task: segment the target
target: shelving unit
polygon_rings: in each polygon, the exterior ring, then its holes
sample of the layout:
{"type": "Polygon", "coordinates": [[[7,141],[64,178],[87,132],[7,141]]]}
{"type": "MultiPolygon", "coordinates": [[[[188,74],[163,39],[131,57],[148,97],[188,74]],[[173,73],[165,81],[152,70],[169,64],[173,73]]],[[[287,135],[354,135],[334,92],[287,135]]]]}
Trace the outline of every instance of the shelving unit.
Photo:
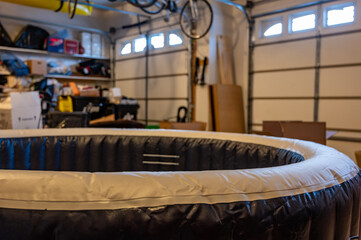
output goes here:
{"type": "MultiPolygon", "coordinates": [[[[49,52],[45,50],[28,49],[11,47],[0,46],[0,52],[10,52],[16,54],[22,54],[34,56],[35,55],[39,55],[43,57],[52,57],[68,59],[90,60],[91,59],[106,61],[110,61],[110,59],[105,57],[100,57],[84,56],[79,54],[73,55],[53,52],[49,52]]],[[[89,82],[87,83],[96,82],[102,82],[107,85],[113,80],[109,77],[96,76],[76,75],[72,75],[50,74],[46,74],[41,77],[53,78],[63,82],[69,81],[84,82],[82,83],[89,82]]],[[[0,71],[0,75],[12,75],[8,72],[4,71],[0,71]]]]}
{"type": "Polygon", "coordinates": [[[58,57],[71,58],[88,59],[103,60],[110,61],[110,58],[102,57],[97,57],[89,56],[78,54],[73,54],[75,55],[61,53],[45,51],[46,50],[40,50],[30,49],[20,48],[10,47],[0,46],[0,51],[12,52],[29,54],[44,55],[58,57]]]}
{"type": "MultiPolygon", "coordinates": [[[[91,60],[95,60],[106,61],[110,65],[112,65],[112,60],[110,56],[105,57],[101,56],[101,57],[77,54],[67,54],[63,53],[51,52],[44,50],[31,49],[11,47],[4,46],[0,46],[0,52],[7,52],[15,54],[19,57],[19,55],[26,59],[33,56],[37,56],[37,58],[44,58],[62,59],[66,61],[65,65],[70,66],[74,65],[81,61],[91,60]]],[[[24,18],[16,16],[12,16],[0,14],[0,19],[4,18],[9,20],[29,23],[33,23],[35,25],[39,24],[44,25],[64,28],[67,29],[71,29],[77,31],[85,31],[100,34],[112,44],[111,36],[106,32],[99,29],[74,25],[70,25],[52,22],[47,22],[41,21],[34,19],[24,18]]],[[[42,77],[53,78],[58,80],[62,82],[66,82],[73,81],[77,82],[93,84],[94,83],[108,86],[112,84],[112,78],[105,77],[99,76],[93,76],[71,75],[72,76],[65,75],[47,74],[37,77],[42,77]]]]}

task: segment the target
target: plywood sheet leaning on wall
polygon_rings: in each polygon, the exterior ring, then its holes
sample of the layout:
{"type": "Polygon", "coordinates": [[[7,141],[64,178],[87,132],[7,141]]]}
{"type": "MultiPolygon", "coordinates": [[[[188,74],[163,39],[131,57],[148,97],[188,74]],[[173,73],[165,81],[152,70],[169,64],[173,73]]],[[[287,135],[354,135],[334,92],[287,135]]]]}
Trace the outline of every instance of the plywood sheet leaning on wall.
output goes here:
{"type": "Polygon", "coordinates": [[[234,84],[233,66],[232,62],[232,58],[230,46],[230,40],[228,36],[218,35],[217,36],[217,59],[219,72],[220,82],[222,84],[234,84]]]}
{"type": "Polygon", "coordinates": [[[224,132],[245,133],[245,126],[244,113],[242,93],[242,88],[236,85],[222,84],[215,84],[211,86],[211,99],[214,130],[224,132]]]}

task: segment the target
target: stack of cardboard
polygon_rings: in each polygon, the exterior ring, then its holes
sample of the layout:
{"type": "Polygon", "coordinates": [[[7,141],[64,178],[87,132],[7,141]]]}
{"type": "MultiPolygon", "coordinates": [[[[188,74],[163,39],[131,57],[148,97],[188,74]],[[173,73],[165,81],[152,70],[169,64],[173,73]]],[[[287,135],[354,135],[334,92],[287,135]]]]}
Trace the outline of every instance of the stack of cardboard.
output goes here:
{"type": "Polygon", "coordinates": [[[311,141],[322,144],[326,144],[326,122],[313,122],[291,121],[263,121],[263,134],[272,136],[281,137],[291,138],[304,140],[311,141]]]}

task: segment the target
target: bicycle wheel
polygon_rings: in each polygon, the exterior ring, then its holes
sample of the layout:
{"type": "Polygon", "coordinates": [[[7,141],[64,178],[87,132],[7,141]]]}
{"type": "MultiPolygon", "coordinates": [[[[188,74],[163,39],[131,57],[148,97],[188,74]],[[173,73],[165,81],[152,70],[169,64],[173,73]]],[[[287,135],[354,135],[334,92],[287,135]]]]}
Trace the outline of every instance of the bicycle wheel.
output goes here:
{"type": "Polygon", "coordinates": [[[157,14],[161,12],[166,6],[166,4],[161,1],[156,1],[152,6],[148,7],[141,7],[141,10],[145,12],[145,13],[152,14],[157,14]]]}
{"type": "Polygon", "coordinates": [[[190,38],[194,39],[198,39],[204,37],[209,31],[213,21],[213,11],[211,6],[207,0],[190,0],[186,2],[181,11],[179,23],[184,34],[190,38]]]}
{"type": "Polygon", "coordinates": [[[151,6],[155,4],[157,0],[128,0],[126,1],[134,6],[141,8],[146,8],[151,6]]]}

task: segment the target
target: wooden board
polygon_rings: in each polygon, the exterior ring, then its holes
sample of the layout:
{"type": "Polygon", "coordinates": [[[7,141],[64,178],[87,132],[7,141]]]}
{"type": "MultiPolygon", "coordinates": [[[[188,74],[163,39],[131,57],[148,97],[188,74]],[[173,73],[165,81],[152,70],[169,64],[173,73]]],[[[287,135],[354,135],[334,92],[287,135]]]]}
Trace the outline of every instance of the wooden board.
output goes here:
{"type": "Polygon", "coordinates": [[[191,130],[195,130],[202,131],[206,130],[206,123],[204,122],[173,122],[161,121],[160,124],[160,129],[172,129],[191,130]]]}
{"type": "Polygon", "coordinates": [[[245,133],[245,125],[243,103],[242,92],[242,88],[236,85],[222,84],[216,84],[211,86],[212,90],[212,110],[214,127],[216,131],[227,132],[241,133],[245,133]]]}
{"type": "Polygon", "coordinates": [[[210,96],[210,86],[208,85],[197,85],[196,88],[196,99],[195,104],[196,102],[195,111],[195,120],[207,123],[207,129],[208,131],[212,131],[211,110],[211,106],[210,101],[211,103],[210,96]]]}
{"type": "Polygon", "coordinates": [[[229,37],[221,35],[217,35],[217,59],[219,72],[220,82],[222,84],[234,84],[234,77],[233,72],[232,57],[230,47],[230,41],[229,37]]]}

